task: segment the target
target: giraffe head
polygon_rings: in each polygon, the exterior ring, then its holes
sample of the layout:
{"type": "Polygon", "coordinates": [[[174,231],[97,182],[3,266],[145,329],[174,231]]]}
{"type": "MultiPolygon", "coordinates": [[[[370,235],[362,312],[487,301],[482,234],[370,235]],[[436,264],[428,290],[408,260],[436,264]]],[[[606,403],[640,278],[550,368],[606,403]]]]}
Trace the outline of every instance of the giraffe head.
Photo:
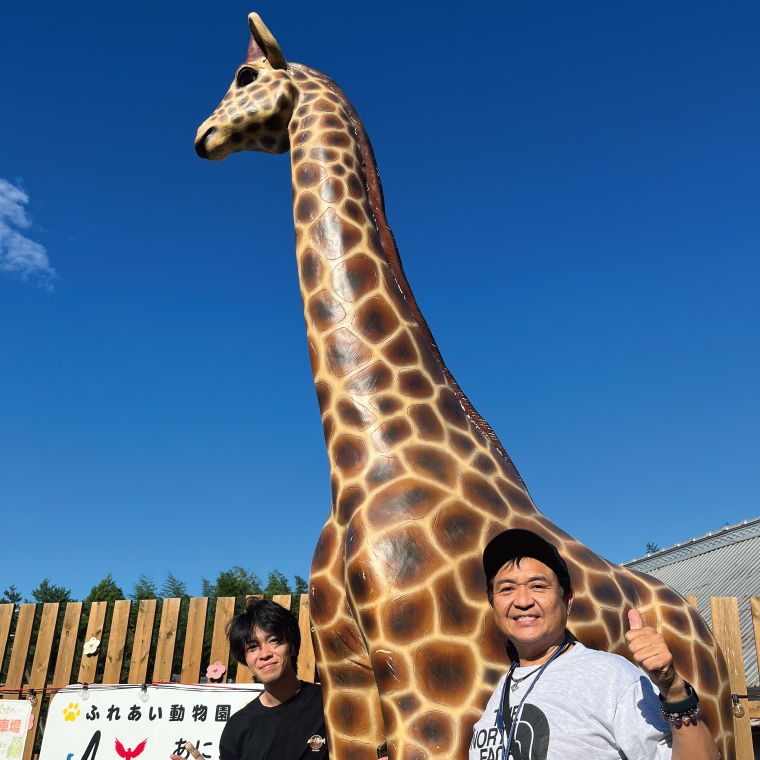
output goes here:
{"type": "Polygon", "coordinates": [[[234,80],[223,100],[210,117],[199,127],[195,142],[196,151],[200,157],[218,161],[235,152],[251,150],[279,154],[289,151],[288,125],[298,96],[298,90],[293,81],[287,63],[277,42],[256,13],[251,13],[248,18],[251,35],[247,60],[238,69],[234,80]]]}

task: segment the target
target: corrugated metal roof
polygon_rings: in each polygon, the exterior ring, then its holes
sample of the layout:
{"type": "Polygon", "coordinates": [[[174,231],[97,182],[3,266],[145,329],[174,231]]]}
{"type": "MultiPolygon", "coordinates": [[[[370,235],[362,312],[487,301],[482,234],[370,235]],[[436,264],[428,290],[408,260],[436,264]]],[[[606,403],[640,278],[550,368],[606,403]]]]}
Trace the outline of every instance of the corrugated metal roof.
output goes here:
{"type": "Polygon", "coordinates": [[[749,599],[752,595],[760,597],[760,517],[697,539],[652,554],[640,559],[625,563],[626,567],[647,573],[665,582],[681,594],[697,596],[698,611],[711,627],[710,597],[735,596],[738,600],[745,669],[748,687],[760,687],[760,677],[749,599]]]}

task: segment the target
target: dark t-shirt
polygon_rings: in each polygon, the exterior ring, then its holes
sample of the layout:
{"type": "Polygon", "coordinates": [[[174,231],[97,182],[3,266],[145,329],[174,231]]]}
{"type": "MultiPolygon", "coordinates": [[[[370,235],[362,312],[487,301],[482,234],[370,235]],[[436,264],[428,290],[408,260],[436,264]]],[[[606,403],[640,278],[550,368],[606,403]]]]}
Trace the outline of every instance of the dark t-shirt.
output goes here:
{"type": "Polygon", "coordinates": [[[224,729],[220,742],[220,760],[329,760],[321,688],[318,684],[302,683],[301,689],[295,696],[279,705],[269,708],[260,703],[260,699],[256,699],[231,716],[224,729]]]}

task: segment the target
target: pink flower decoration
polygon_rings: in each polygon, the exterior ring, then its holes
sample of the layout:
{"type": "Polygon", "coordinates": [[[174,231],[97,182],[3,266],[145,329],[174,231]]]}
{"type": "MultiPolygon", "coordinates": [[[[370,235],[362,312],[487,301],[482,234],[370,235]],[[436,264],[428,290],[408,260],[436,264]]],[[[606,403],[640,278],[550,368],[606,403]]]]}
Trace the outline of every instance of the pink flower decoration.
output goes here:
{"type": "Polygon", "coordinates": [[[209,666],[206,673],[207,678],[211,681],[217,681],[221,679],[226,671],[226,667],[219,661],[217,661],[209,666]]]}

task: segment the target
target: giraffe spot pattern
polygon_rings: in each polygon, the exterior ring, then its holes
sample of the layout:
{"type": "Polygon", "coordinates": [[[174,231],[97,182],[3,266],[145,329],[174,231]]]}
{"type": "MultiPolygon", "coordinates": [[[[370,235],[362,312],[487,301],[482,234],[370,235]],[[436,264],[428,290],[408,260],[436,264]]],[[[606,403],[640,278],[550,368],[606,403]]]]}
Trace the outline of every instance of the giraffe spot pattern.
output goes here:
{"type": "Polygon", "coordinates": [[[377,450],[384,453],[390,451],[400,443],[407,439],[412,433],[411,426],[405,417],[396,417],[378,427],[371,435],[371,439],[374,446],[377,450]]]}
{"type": "Polygon", "coordinates": [[[470,633],[476,630],[480,616],[478,610],[467,603],[463,597],[453,573],[451,572],[437,579],[434,584],[434,588],[439,614],[439,623],[442,633],[453,635],[470,633]]]}
{"type": "Polygon", "coordinates": [[[422,440],[431,441],[439,441],[444,439],[444,429],[438,418],[433,410],[430,406],[423,404],[410,406],[408,413],[416,428],[417,433],[422,440]]]}
{"type": "Polygon", "coordinates": [[[397,456],[381,456],[371,465],[365,477],[365,482],[368,488],[373,489],[385,483],[395,480],[405,472],[405,468],[397,456]]]}
{"type": "Polygon", "coordinates": [[[400,334],[391,340],[383,347],[382,352],[383,356],[394,365],[399,366],[408,366],[418,363],[418,355],[408,331],[402,331],[400,334]]]}
{"type": "Polygon", "coordinates": [[[444,552],[453,556],[457,556],[477,548],[480,534],[485,521],[477,511],[459,502],[452,502],[443,507],[436,518],[433,529],[433,537],[437,544],[444,552]]]}
{"type": "Polygon", "coordinates": [[[352,321],[353,328],[367,340],[372,343],[377,343],[382,341],[390,335],[397,329],[399,322],[394,312],[386,301],[380,296],[374,296],[369,298],[359,307],[352,321]]]}
{"type": "Polygon", "coordinates": [[[364,468],[367,462],[368,456],[367,446],[363,439],[357,436],[346,434],[342,434],[335,442],[333,449],[333,460],[337,468],[344,472],[356,472],[364,468]]]}
{"type": "Polygon", "coordinates": [[[367,368],[353,375],[350,379],[345,382],[344,387],[347,392],[359,395],[368,395],[376,392],[385,390],[391,383],[393,379],[393,372],[382,362],[378,361],[371,365],[367,368]]]}
{"type": "Polygon", "coordinates": [[[359,487],[354,486],[348,488],[340,494],[337,500],[337,514],[339,525],[346,525],[358,508],[364,501],[366,497],[364,490],[359,487]]]}
{"type": "Polygon", "coordinates": [[[438,642],[431,642],[420,647],[416,651],[414,657],[417,680],[422,693],[436,703],[453,706],[461,703],[472,688],[476,671],[475,659],[469,647],[438,642]]]}
{"type": "Polygon", "coordinates": [[[386,575],[386,582],[400,589],[405,589],[420,583],[442,564],[442,558],[430,545],[422,529],[417,524],[391,530],[374,539],[373,550],[375,556],[383,567],[386,575]]]}
{"type": "Polygon", "coordinates": [[[324,268],[320,254],[311,247],[302,254],[301,259],[300,273],[302,281],[308,290],[314,290],[321,282],[324,275],[324,268]]]}
{"type": "Polygon", "coordinates": [[[403,402],[394,396],[388,395],[375,396],[370,401],[371,405],[383,415],[389,415],[394,413],[403,406],[403,402]]]}
{"type": "Polygon", "coordinates": [[[361,233],[359,229],[341,219],[332,208],[328,208],[311,227],[310,232],[311,237],[326,257],[331,260],[340,258],[356,246],[361,240],[361,233]]]}
{"type": "Polygon", "coordinates": [[[322,290],[310,298],[308,306],[309,314],[312,324],[316,330],[321,332],[342,321],[345,317],[345,310],[341,305],[332,295],[328,290],[322,290]]]}
{"type": "Polygon", "coordinates": [[[410,736],[425,748],[434,753],[448,752],[453,745],[455,736],[455,725],[451,717],[444,712],[431,710],[419,716],[410,726],[410,736]]]}
{"type": "Polygon", "coordinates": [[[429,630],[433,621],[434,609],[432,597],[428,591],[420,591],[415,593],[403,595],[384,607],[381,618],[384,633],[394,643],[405,644],[423,637],[429,630]]]}
{"type": "Polygon", "coordinates": [[[348,736],[354,736],[366,730],[369,724],[369,712],[365,701],[355,695],[344,693],[339,695],[329,703],[329,716],[337,731],[348,736]]]}
{"type": "Polygon", "coordinates": [[[439,449],[429,446],[407,446],[403,452],[406,461],[413,470],[422,476],[433,479],[451,488],[455,485],[457,478],[457,467],[454,458],[450,455],[439,449]]]}
{"type": "Polygon", "coordinates": [[[336,203],[343,196],[344,190],[343,182],[339,178],[330,177],[320,186],[320,196],[325,203],[336,203]]]}
{"type": "Polygon", "coordinates": [[[400,372],[398,380],[399,385],[399,389],[403,395],[415,398],[422,398],[432,396],[434,392],[433,386],[425,375],[417,369],[405,369],[400,372]]]}
{"type": "Polygon", "coordinates": [[[417,520],[423,517],[445,497],[445,491],[431,484],[421,483],[413,479],[407,478],[386,487],[375,496],[369,504],[367,512],[370,525],[377,528],[384,527],[410,520],[417,520]]]}
{"type": "Polygon", "coordinates": [[[372,351],[360,341],[355,335],[345,328],[337,328],[326,340],[326,352],[327,362],[332,373],[336,377],[340,378],[367,363],[372,357],[372,351]]]}
{"type": "Polygon", "coordinates": [[[330,280],[333,288],[340,298],[353,303],[377,286],[377,268],[370,258],[364,254],[356,254],[335,266],[331,275],[330,280]]]}

